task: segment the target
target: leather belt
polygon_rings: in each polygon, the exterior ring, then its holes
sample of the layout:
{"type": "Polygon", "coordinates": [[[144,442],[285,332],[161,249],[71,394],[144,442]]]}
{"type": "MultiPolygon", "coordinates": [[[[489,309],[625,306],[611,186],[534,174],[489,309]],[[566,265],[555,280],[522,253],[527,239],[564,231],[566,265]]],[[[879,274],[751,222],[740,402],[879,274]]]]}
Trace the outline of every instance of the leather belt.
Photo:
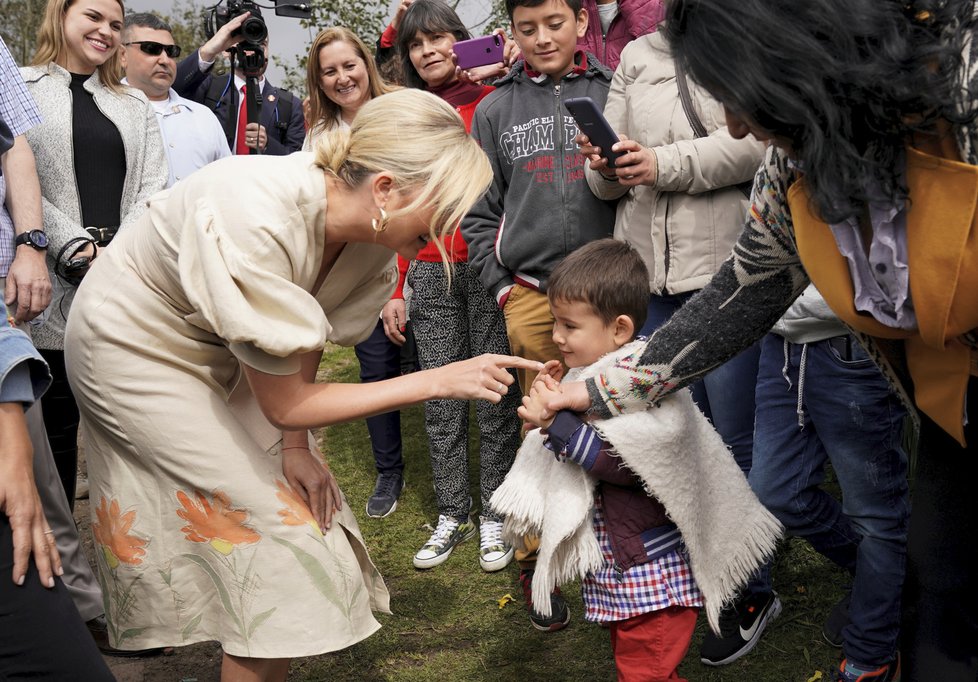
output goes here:
{"type": "Polygon", "coordinates": [[[111,226],[109,227],[87,227],[86,229],[88,232],[100,247],[108,245],[119,230],[118,226],[111,226]]]}

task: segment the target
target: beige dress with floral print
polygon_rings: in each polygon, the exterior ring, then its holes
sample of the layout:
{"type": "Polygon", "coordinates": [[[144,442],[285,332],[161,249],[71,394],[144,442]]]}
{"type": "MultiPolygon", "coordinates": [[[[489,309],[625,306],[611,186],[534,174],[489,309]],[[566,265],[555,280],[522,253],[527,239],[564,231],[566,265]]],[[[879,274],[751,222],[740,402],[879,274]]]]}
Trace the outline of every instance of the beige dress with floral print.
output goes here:
{"type": "Polygon", "coordinates": [[[318,291],[312,291],[323,256],[326,191],[323,172],[313,165],[311,153],[281,157],[233,157],[210,165],[153,198],[142,220],[123,231],[98,257],[74,301],[65,344],[70,377],[80,406],[92,490],[93,524],[112,644],[125,650],[216,640],[232,655],[265,658],[306,656],[348,647],[380,628],[371,609],[388,612],[389,594],[368,555],[348,503],[325,535],[319,531],[306,505],[284,480],[278,432],[261,416],[242,376],[240,362],[274,375],[297,372],[295,354],[322,348],[326,341],[351,345],[369,335],[397,277],[391,251],[371,244],[347,244],[318,291]]]}

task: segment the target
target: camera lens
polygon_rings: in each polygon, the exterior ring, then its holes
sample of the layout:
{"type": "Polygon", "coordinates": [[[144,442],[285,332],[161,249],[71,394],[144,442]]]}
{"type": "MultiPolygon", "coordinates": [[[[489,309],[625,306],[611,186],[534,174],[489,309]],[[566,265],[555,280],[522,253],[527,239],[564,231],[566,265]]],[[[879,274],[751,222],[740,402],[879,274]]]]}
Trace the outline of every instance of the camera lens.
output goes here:
{"type": "Polygon", "coordinates": [[[242,25],[240,31],[245,41],[255,43],[261,43],[268,37],[267,28],[264,22],[261,18],[253,17],[249,17],[242,25]]]}

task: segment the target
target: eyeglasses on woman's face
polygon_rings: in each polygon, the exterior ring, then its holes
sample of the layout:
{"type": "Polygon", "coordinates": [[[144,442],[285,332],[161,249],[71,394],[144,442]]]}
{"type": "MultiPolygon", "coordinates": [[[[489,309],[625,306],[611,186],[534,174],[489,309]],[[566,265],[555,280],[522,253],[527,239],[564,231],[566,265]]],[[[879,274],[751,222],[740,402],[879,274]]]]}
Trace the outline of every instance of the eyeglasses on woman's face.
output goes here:
{"type": "Polygon", "coordinates": [[[158,56],[164,51],[170,58],[175,59],[181,55],[181,47],[174,44],[165,44],[154,41],[131,41],[123,44],[127,46],[134,45],[138,45],[142,52],[151,56],[158,56]]]}

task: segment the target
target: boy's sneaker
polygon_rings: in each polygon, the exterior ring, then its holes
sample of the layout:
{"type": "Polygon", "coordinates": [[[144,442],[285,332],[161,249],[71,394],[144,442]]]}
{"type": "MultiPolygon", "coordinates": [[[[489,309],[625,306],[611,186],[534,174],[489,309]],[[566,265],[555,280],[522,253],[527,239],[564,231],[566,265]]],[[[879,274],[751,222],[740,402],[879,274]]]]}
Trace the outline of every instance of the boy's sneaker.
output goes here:
{"type": "Polygon", "coordinates": [[[403,476],[395,471],[388,473],[380,473],[377,478],[373,494],[368,500],[366,506],[366,513],[369,518],[384,518],[396,510],[399,497],[404,485],[403,476]]]}
{"type": "Polygon", "coordinates": [[[470,517],[461,520],[443,515],[439,515],[437,526],[428,541],[414,556],[413,563],[416,568],[427,569],[439,565],[448,559],[457,544],[474,536],[476,529],[470,517]]]}
{"type": "Polygon", "coordinates": [[[726,606],[720,614],[720,637],[708,629],[701,647],[701,663],[712,666],[720,666],[728,664],[750,652],[756,645],[766,626],[780,614],[782,606],[777,594],[773,592],[753,594],[738,598],[735,602],[726,606]]]}
{"type": "Polygon", "coordinates": [[[840,648],[843,646],[842,630],[850,623],[849,612],[849,606],[851,598],[851,592],[847,592],[832,608],[823,626],[822,632],[824,640],[833,647],[840,648]]]}
{"type": "Polygon", "coordinates": [[[503,541],[502,536],[503,523],[480,516],[479,530],[480,534],[480,567],[487,572],[494,572],[505,568],[510,562],[514,555],[514,548],[503,541]]]}
{"type": "Polygon", "coordinates": [[[550,596],[551,608],[551,616],[546,617],[537,612],[534,608],[532,598],[532,587],[533,569],[521,569],[519,577],[520,584],[529,611],[531,624],[538,630],[546,632],[558,631],[566,627],[570,619],[569,609],[558,588],[554,589],[550,596]]]}
{"type": "Polygon", "coordinates": [[[844,658],[833,679],[837,682],[894,682],[900,678],[900,659],[898,654],[896,659],[877,668],[869,669],[864,669],[859,666],[850,665],[844,658]]]}

